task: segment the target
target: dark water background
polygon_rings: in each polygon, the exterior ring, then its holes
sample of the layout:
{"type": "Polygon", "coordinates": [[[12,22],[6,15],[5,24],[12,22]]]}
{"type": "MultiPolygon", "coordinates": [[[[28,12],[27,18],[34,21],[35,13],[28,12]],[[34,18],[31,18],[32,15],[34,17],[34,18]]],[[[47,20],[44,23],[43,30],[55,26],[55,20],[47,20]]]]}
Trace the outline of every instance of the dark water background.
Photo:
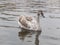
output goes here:
{"type": "Polygon", "coordinates": [[[0,0],[0,45],[60,45],[60,0],[0,0]],[[32,15],[32,16],[37,14],[35,13],[39,10],[43,10],[45,17],[46,18],[42,18],[42,16],[40,20],[40,25],[42,32],[27,31],[23,30],[20,29],[17,21],[18,19],[17,18],[21,15],[32,15]]]}

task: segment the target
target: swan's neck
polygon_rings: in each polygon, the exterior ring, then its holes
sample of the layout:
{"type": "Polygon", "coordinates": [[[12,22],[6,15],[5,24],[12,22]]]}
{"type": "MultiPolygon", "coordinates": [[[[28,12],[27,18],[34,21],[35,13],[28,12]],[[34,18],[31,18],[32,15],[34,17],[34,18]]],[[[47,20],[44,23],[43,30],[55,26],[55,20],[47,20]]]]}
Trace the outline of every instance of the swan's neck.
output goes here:
{"type": "Polygon", "coordinates": [[[37,20],[38,26],[38,30],[40,30],[40,15],[37,15],[37,20]]]}
{"type": "Polygon", "coordinates": [[[37,15],[37,22],[40,23],[40,16],[41,12],[38,12],[37,15]]]}
{"type": "Polygon", "coordinates": [[[40,15],[37,15],[37,22],[40,23],[40,15]]]}

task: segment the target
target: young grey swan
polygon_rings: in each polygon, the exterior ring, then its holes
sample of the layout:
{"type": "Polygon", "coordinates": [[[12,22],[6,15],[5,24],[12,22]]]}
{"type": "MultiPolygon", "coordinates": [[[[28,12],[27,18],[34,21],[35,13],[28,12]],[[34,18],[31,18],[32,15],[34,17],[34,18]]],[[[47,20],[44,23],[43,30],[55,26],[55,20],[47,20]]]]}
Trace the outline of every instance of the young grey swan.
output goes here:
{"type": "Polygon", "coordinates": [[[36,15],[37,18],[31,16],[26,16],[22,15],[24,16],[21,15],[19,18],[19,21],[18,22],[21,28],[24,29],[29,30],[33,30],[37,31],[40,30],[40,24],[39,26],[40,21],[39,23],[40,20],[39,19],[41,14],[44,18],[45,17],[42,11],[38,11],[37,13],[37,17],[36,15]]]}

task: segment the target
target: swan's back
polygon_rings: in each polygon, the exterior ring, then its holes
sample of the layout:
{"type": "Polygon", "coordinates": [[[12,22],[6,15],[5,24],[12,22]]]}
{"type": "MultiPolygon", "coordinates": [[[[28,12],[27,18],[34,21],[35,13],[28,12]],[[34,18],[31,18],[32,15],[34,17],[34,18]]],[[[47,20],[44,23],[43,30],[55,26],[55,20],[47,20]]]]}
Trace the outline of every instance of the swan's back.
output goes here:
{"type": "Polygon", "coordinates": [[[23,28],[31,30],[38,30],[38,23],[36,19],[34,17],[30,16],[20,16],[19,19],[19,23],[21,28],[23,28]]]}
{"type": "Polygon", "coordinates": [[[20,22],[22,26],[28,27],[27,24],[26,20],[24,16],[20,16],[19,19],[19,24],[20,22]]]}

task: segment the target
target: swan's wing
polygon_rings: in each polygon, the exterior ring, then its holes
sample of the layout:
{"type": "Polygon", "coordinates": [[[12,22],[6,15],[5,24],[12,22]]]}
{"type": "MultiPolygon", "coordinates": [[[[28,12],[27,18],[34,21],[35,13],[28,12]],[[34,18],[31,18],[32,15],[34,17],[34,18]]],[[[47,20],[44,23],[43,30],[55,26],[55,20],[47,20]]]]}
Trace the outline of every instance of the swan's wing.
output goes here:
{"type": "Polygon", "coordinates": [[[30,19],[29,17],[27,21],[26,16],[20,16],[19,21],[19,25],[20,23],[21,28],[32,30],[38,30],[38,24],[35,18],[33,17],[32,16],[32,20],[28,20],[30,19]]]}
{"type": "Polygon", "coordinates": [[[29,28],[28,23],[25,16],[20,16],[19,21],[21,27],[29,28]]]}

